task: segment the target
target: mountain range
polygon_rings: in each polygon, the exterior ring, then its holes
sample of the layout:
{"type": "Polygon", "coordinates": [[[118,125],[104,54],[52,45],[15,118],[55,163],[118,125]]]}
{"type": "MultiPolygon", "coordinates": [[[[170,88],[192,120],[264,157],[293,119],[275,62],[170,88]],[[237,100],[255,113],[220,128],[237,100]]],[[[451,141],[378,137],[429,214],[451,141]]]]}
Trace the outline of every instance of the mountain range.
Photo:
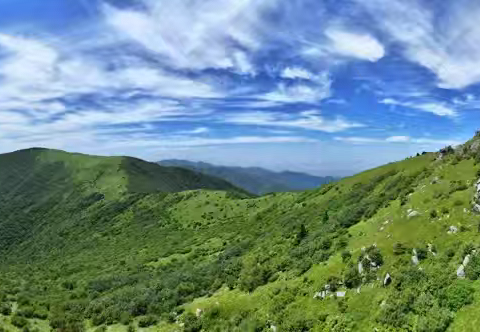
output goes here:
{"type": "Polygon", "coordinates": [[[157,163],[164,166],[173,166],[185,168],[223,179],[251,193],[258,195],[262,195],[273,192],[283,192],[304,190],[317,188],[322,185],[340,179],[330,176],[320,177],[298,172],[287,171],[281,172],[276,172],[257,167],[238,167],[220,166],[202,162],[195,162],[184,160],[173,159],[169,160],[163,160],[157,163]]]}
{"type": "Polygon", "coordinates": [[[220,179],[181,168],[163,166],[128,157],[98,157],[45,149],[31,149],[0,155],[0,330],[5,331],[73,332],[90,331],[334,331],[413,331],[426,332],[477,331],[480,323],[480,259],[479,253],[480,137],[478,133],[473,139],[458,147],[420,155],[374,169],[307,191],[276,193],[255,197],[220,179]]]}

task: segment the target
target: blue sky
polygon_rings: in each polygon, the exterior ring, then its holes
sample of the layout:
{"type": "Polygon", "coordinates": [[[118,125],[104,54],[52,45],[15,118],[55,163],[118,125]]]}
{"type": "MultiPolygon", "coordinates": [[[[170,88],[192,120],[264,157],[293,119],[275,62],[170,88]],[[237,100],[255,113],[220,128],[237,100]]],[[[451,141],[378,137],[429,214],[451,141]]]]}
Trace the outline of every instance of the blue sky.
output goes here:
{"type": "Polygon", "coordinates": [[[278,170],[288,169],[326,175],[346,175],[421,152],[434,150],[468,140],[480,126],[480,85],[480,2],[467,0],[444,1],[408,0],[174,0],[68,0],[0,0],[0,152],[39,146],[93,154],[135,156],[149,160],[176,158],[207,161],[227,165],[260,166],[278,170]]]}

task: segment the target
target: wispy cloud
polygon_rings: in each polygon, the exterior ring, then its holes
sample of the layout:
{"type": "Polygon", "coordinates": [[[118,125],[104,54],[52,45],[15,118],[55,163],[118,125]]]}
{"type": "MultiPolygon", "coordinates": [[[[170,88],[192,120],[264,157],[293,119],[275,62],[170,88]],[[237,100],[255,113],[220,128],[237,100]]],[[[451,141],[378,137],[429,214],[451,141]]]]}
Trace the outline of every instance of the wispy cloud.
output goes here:
{"type": "Polygon", "coordinates": [[[379,41],[369,34],[352,32],[343,29],[335,28],[328,28],[325,33],[331,43],[330,52],[348,57],[357,58],[362,60],[366,60],[374,62],[384,57],[385,53],[385,50],[383,46],[379,41]]]}
{"type": "Polygon", "coordinates": [[[388,98],[383,100],[380,102],[387,105],[400,106],[410,108],[434,114],[438,116],[447,117],[455,117],[459,114],[456,110],[442,103],[428,101],[426,102],[407,102],[395,100],[395,99],[388,98]]]}
{"type": "Polygon", "coordinates": [[[310,110],[308,111],[304,111],[299,114],[292,114],[292,115],[280,113],[256,111],[258,112],[248,112],[227,116],[221,121],[228,123],[240,125],[247,125],[256,126],[293,128],[332,133],[343,131],[353,128],[360,128],[365,126],[363,124],[349,121],[339,117],[334,119],[327,119],[320,115],[320,112],[315,110],[310,110]]]}
{"type": "Polygon", "coordinates": [[[261,43],[259,39],[262,27],[261,14],[275,2],[270,0],[264,1],[242,0],[234,3],[224,0],[189,1],[181,0],[170,2],[161,2],[150,0],[143,0],[144,9],[140,11],[135,9],[122,9],[109,5],[104,5],[104,13],[109,24],[126,37],[142,46],[147,50],[164,58],[169,65],[177,68],[200,69],[213,68],[230,69],[243,73],[251,73],[253,68],[248,55],[244,50],[254,50],[260,47],[261,43]]]}
{"type": "Polygon", "coordinates": [[[426,3],[418,0],[372,0],[364,1],[358,0],[359,4],[368,10],[378,22],[378,26],[388,34],[392,42],[400,44],[404,51],[405,56],[412,61],[427,68],[437,75],[439,88],[460,89],[480,81],[480,68],[478,64],[480,60],[480,28],[478,24],[478,17],[480,13],[480,3],[471,1],[460,1],[446,2],[442,5],[449,16],[442,17],[436,16],[433,7],[427,7],[426,3]]]}
{"type": "Polygon", "coordinates": [[[446,139],[417,138],[413,138],[408,136],[392,136],[384,138],[361,137],[349,136],[344,137],[335,137],[334,139],[337,141],[355,144],[386,144],[390,143],[405,144],[437,145],[443,145],[441,146],[452,145],[458,145],[462,143],[456,140],[446,139]]]}

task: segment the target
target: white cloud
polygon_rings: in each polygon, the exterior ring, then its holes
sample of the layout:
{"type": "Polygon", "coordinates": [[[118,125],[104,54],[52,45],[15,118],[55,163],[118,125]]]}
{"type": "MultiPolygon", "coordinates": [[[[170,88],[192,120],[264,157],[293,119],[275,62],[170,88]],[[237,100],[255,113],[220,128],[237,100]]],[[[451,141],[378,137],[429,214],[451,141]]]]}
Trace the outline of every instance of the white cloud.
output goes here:
{"type": "Polygon", "coordinates": [[[316,75],[305,69],[300,67],[287,67],[282,70],[280,77],[288,79],[300,79],[309,80],[314,79],[316,75]]]}
{"type": "Polygon", "coordinates": [[[341,118],[337,118],[333,120],[328,120],[321,116],[319,111],[312,110],[302,112],[299,114],[288,114],[269,112],[263,112],[259,111],[255,112],[249,112],[241,113],[225,117],[222,121],[223,122],[240,125],[267,126],[304,129],[309,130],[326,132],[331,133],[339,132],[353,128],[357,128],[364,127],[364,125],[356,122],[351,122],[341,118]]]}
{"type": "Polygon", "coordinates": [[[335,28],[328,28],[325,32],[331,43],[331,47],[330,51],[337,54],[358,59],[374,62],[384,57],[385,53],[385,50],[382,44],[375,38],[368,34],[362,34],[335,28]]]}
{"type": "Polygon", "coordinates": [[[209,133],[210,131],[210,129],[206,127],[200,127],[190,130],[181,131],[176,134],[184,134],[189,135],[198,134],[202,134],[209,133]]]}
{"type": "Polygon", "coordinates": [[[439,87],[451,89],[460,89],[480,81],[480,35],[480,26],[477,21],[480,14],[480,3],[471,1],[454,1],[442,3],[442,8],[448,15],[436,15],[431,8],[417,0],[370,0],[366,1],[358,0],[359,4],[369,10],[377,20],[379,27],[389,35],[392,41],[401,45],[407,58],[427,68],[437,75],[439,87]]]}
{"type": "Polygon", "coordinates": [[[395,142],[400,143],[405,142],[409,142],[411,138],[408,136],[392,136],[385,139],[386,142],[395,142]]]}
{"type": "Polygon", "coordinates": [[[384,99],[380,102],[387,105],[400,106],[415,109],[425,112],[432,113],[438,116],[455,117],[458,115],[457,111],[444,104],[436,102],[404,102],[389,98],[384,99]]]}
{"type": "Polygon", "coordinates": [[[190,1],[186,0],[168,1],[143,0],[145,10],[139,11],[132,9],[120,9],[110,5],[104,5],[104,12],[107,22],[119,32],[128,38],[168,61],[169,65],[177,68],[200,69],[212,68],[231,69],[244,73],[250,73],[254,71],[251,62],[242,49],[254,50],[261,46],[259,37],[263,21],[260,16],[274,1],[268,0],[264,1],[242,0],[233,2],[226,0],[214,0],[190,1]]]}
{"type": "MultiPolygon", "coordinates": [[[[283,82],[279,83],[276,89],[261,96],[258,97],[271,102],[284,103],[317,103],[331,96],[331,87],[332,81],[328,72],[322,72],[318,74],[310,77],[310,82],[306,83],[299,83],[297,82],[292,84],[283,82]]],[[[300,72],[289,71],[287,74],[291,75],[300,74],[300,72]]]]}
{"type": "Polygon", "coordinates": [[[360,137],[350,136],[348,137],[335,137],[334,140],[348,143],[357,144],[384,144],[391,143],[402,144],[400,143],[406,144],[431,145],[441,146],[452,145],[458,145],[462,143],[458,140],[444,139],[416,138],[414,138],[407,136],[392,136],[384,138],[364,137],[360,137]]]}

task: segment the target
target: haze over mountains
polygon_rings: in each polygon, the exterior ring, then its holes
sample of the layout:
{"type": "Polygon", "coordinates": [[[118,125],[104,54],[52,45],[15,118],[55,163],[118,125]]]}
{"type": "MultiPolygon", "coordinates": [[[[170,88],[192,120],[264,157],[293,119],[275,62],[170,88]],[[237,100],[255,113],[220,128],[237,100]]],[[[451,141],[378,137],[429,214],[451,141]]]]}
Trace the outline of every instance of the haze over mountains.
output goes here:
{"type": "Polygon", "coordinates": [[[39,331],[78,332],[98,329],[113,331],[264,331],[399,331],[476,331],[480,320],[479,289],[480,263],[478,235],[480,139],[478,135],[462,146],[426,154],[383,166],[309,191],[280,193],[254,198],[226,181],[177,167],[164,167],[129,157],[98,157],[44,149],[31,149],[0,155],[0,326],[8,331],[35,329],[39,331]]]}
{"type": "Polygon", "coordinates": [[[238,167],[220,166],[202,162],[194,162],[185,160],[171,159],[169,160],[163,160],[157,163],[164,166],[175,166],[189,169],[226,180],[236,186],[254,194],[261,195],[272,192],[283,192],[312,189],[320,187],[322,185],[339,179],[340,178],[330,176],[320,177],[298,172],[285,171],[283,172],[276,172],[257,167],[238,167]]]}

